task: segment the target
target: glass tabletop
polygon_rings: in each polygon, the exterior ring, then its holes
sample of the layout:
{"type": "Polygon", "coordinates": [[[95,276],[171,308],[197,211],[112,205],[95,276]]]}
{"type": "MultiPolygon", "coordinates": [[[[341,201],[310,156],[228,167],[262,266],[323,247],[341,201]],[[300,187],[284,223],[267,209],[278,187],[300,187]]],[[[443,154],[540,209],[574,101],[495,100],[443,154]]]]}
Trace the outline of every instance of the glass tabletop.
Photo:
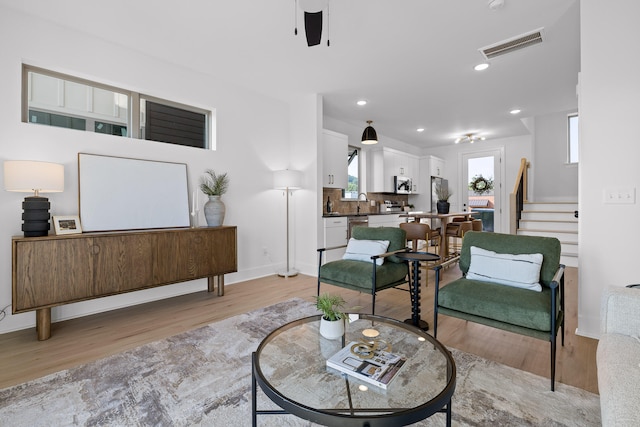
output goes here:
{"type": "Polygon", "coordinates": [[[455,364],[449,351],[430,335],[414,327],[393,319],[363,314],[351,314],[345,326],[345,334],[342,339],[328,340],[319,334],[320,315],[297,320],[275,330],[264,339],[255,352],[253,361],[255,379],[265,393],[277,404],[288,412],[308,420],[324,424],[335,424],[339,418],[341,425],[362,425],[365,420],[369,426],[404,425],[418,421],[444,409],[449,403],[455,387],[455,364]],[[326,366],[326,360],[350,342],[371,339],[362,334],[364,330],[369,336],[372,329],[378,332],[377,339],[391,346],[390,352],[406,357],[406,362],[385,389],[348,375],[326,366]]]}

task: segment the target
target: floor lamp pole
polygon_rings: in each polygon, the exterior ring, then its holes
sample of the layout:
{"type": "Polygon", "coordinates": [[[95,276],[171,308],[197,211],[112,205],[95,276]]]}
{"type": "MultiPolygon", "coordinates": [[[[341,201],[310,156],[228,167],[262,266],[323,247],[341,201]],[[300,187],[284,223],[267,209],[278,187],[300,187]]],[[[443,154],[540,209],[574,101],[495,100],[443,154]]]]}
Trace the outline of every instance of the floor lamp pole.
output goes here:
{"type": "Polygon", "coordinates": [[[289,191],[290,193],[289,187],[285,187],[286,197],[286,270],[278,272],[278,275],[282,277],[290,277],[295,276],[299,273],[294,269],[289,269],[289,244],[290,246],[289,237],[289,191]]]}

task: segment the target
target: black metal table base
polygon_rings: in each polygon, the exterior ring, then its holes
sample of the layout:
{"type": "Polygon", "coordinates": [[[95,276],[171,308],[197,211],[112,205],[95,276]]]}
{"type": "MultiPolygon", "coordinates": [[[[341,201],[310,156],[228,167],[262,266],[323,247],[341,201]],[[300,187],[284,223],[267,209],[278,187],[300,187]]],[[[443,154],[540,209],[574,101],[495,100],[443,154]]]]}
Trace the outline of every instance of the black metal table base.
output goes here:
{"type": "Polygon", "coordinates": [[[398,256],[407,260],[412,266],[412,270],[410,276],[410,290],[412,310],[412,317],[403,321],[405,323],[413,325],[425,331],[429,330],[429,325],[427,321],[422,320],[420,315],[421,311],[420,305],[421,281],[420,262],[425,261],[433,261],[439,259],[439,256],[434,254],[418,252],[408,252],[398,254],[398,256]]]}

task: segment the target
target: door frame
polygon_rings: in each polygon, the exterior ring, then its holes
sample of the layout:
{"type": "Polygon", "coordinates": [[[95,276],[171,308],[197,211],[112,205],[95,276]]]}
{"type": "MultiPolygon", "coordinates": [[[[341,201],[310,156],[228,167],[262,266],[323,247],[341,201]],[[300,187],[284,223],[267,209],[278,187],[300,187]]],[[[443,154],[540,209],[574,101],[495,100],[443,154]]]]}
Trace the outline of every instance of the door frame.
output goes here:
{"type": "Polygon", "coordinates": [[[462,152],[458,153],[459,173],[458,181],[463,195],[460,201],[468,207],[467,183],[469,182],[468,169],[468,160],[473,158],[494,157],[494,202],[495,206],[494,219],[494,232],[499,233],[507,232],[508,228],[505,225],[504,218],[508,217],[508,211],[505,207],[506,200],[504,180],[506,172],[506,166],[504,160],[504,147],[497,147],[495,148],[488,148],[471,151],[462,152]]]}

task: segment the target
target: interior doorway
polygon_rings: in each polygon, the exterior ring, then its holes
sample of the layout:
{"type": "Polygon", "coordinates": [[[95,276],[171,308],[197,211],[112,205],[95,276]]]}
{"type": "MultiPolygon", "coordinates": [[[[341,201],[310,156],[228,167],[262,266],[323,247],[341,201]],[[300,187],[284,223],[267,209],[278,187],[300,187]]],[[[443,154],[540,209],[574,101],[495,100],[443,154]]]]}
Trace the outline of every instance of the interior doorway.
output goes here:
{"type": "Polygon", "coordinates": [[[465,209],[479,212],[473,217],[483,220],[483,231],[492,232],[502,232],[502,166],[501,162],[502,149],[491,150],[462,154],[462,178],[461,182],[462,194],[462,202],[465,209]]]}

